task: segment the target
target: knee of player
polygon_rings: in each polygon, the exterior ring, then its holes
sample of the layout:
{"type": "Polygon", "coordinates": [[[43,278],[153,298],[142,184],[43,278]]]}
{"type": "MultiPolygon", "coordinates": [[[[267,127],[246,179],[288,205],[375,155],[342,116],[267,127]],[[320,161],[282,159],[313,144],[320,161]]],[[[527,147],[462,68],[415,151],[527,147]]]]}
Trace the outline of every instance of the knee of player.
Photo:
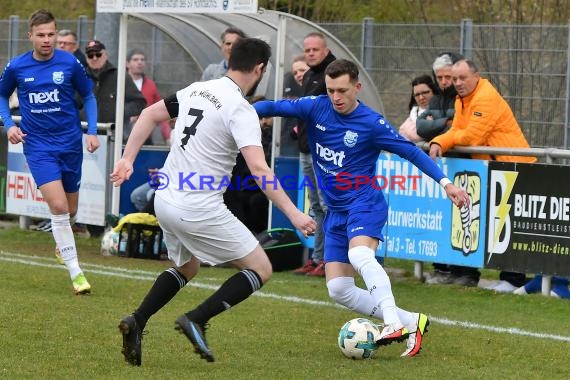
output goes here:
{"type": "MultiPolygon", "coordinates": [[[[52,214],[58,215],[70,213],[68,202],[66,197],[61,199],[51,199],[48,203],[49,208],[52,214]]],[[[76,209],[75,212],[77,211],[76,209]]]]}
{"type": "Polygon", "coordinates": [[[267,264],[262,266],[261,266],[255,270],[256,272],[259,276],[263,284],[267,283],[270,279],[273,273],[272,267],[270,263],[267,264]]]}
{"type": "Polygon", "coordinates": [[[193,258],[193,259],[187,262],[181,266],[179,267],[175,266],[176,271],[177,271],[187,280],[185,281],[189,281],[195,277],[199,270],[200,264],[199,260],[197,258],[193,258]]]}
{"type": "Polygon", "coordinates": [[[354,302],[354,289],[355,287],[354,278],[350,277],[337,277],[332,279],[327,282],[327,287],[328,293],[330,298],[334,300],[335,302],[350,308],[354,302]]]}

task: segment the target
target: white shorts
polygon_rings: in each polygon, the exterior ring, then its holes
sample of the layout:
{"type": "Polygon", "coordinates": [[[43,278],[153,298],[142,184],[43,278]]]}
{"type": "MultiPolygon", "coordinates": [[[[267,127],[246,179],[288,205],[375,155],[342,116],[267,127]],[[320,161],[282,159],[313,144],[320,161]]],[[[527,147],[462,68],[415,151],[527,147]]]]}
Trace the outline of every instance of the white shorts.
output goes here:
{"type": "Polygon", "coordinates": [[[178,267],[182,266],[194,256],[198,258],[203,262],[212,265],[220,264],[245,257],[254,250],[259,243],[250,230],[229,211],[225,205],[221,204],[218,210],[183,210],[168,204],[159,197],[155,197],[155,210],[158,221],[163,231],[169,259],[178,267]]]}

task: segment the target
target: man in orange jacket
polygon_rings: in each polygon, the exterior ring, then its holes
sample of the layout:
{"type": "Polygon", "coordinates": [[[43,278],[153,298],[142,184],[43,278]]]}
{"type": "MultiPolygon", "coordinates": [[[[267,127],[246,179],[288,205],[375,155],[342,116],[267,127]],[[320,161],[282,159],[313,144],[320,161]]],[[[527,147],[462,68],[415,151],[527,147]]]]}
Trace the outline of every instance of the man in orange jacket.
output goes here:
{"type": "MultiPolygon", "coordinates": [[[[528,148],[529,145],[509,105],[488,80],[481,78],[477,66],[469,59],[463,59],[456,62],[452,67],[452,79],[458,95],[455,101],[455,114],[451,127],[447,132],[436,137],[430,142],[430,156],[434,159],[457,145],[464,146],[487,146],[521,148],[528,148]]],[[[511,291],[525,284],[526,276],[520,273],[501,271],[500,276],[500,281],[493,289],[497,291],[511,291]]],[[[507,162],[533,163],[537,161],[536,157],[500,155],[471,154],[473,159],[493,160],[507,162]]]]}
{"type": "MultiPolygon", "coordinates": [[[[455,114],[452,125],[449,131],[434,138],[430,143],[430,156],[435,159],[456,145],[465,146],[484,146],[528,148],[529,145],[509,105],[488,80],[480,77],[479,71],[474,62],[468,59],[463,59],[456,62],[452,68],[452,80],[458,94],[455,101],[455,114]]],[[[512,162],[522,162],[529,163],[536,162],[536,157],[473,154],[471,158],[512,162]]]]}

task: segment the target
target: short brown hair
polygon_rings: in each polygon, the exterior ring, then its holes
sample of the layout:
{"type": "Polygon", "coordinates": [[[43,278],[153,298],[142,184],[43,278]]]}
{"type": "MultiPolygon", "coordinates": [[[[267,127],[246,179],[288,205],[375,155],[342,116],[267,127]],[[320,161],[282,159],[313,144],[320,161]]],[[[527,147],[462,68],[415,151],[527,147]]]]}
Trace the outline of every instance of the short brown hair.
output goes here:
{"type": "Polygon", "coordinates": [[[359,75],[359,71],[357,66],[354,62],[344,59],[337,59],[328,65],[325,70],[325,75],[331,77],[329,78],[335,79],[343,75],[348,74],[351,82],[355,82],[358,81],[359,75]]]}
{"type": "Polygon", "coordinates": [[[31,31],[33,27],[54,22],[57,28],[57,26],[55,18],[52,13],[46,10],[42,9],[41,9],[32,13],[29,18],[28,21],[29,30],[31,31]]]}

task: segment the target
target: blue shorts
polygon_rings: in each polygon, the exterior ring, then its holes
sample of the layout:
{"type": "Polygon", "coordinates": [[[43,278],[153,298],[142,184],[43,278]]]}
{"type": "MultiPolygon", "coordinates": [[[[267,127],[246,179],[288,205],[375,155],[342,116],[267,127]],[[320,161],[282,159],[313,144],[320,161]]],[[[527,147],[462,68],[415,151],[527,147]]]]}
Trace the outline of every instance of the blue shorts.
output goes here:
{"type": "Polygon", "coordinates": [[[81,179],[81,174],[83,155],[83,151],[75,152],[59,152],[35,152],[26,154],[26,159],[31,173],[38,187],[50,182],[58,180],[62,181],[65,193],[73,193],[79,191],[81,179]]]}
{"type": "Polygon", "coordinates": [[[384,207],[380,209],[353,209],[355,210],[337,212],[328,210],[323,223],[323,229],[325,234],[324,253],[324,262],[335,262],[350,263],[348,257],[349,241],[356,236],[366,236],[376,238],[383,241],[382,230],[387,220],[388,214],[388,208],[384,207]]]}

